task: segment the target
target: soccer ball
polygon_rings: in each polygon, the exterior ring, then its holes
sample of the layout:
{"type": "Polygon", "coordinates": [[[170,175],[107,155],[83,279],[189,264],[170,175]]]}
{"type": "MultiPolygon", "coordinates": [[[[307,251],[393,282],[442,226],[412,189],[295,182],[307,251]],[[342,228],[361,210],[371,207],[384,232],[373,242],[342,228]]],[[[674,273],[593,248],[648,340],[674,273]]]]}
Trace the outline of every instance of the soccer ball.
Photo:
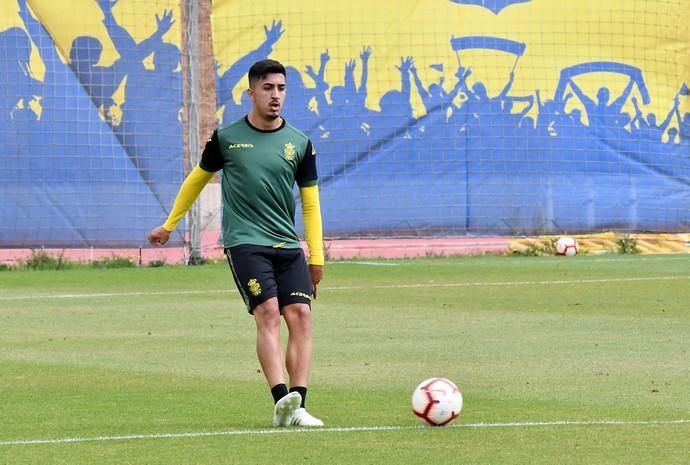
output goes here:
{"type": "Polygon", "coordinates": [[[557,242],[555,247],[557,254],[563,256],[573,256],[577,254],[579,250],[579,246],[576,239],[572,237],[560,237],[557,242]]]}
{"type": "Polygon", "coordinates": [[[428,379],[419,384],[414,391],[412,397],[412,406],[414,414],[422,421],[431,426],[444,426],[449,424],[459,416],[463,405],[463,398],[461,393],[457,386],[448,379],[438,377],[428,379]]]}

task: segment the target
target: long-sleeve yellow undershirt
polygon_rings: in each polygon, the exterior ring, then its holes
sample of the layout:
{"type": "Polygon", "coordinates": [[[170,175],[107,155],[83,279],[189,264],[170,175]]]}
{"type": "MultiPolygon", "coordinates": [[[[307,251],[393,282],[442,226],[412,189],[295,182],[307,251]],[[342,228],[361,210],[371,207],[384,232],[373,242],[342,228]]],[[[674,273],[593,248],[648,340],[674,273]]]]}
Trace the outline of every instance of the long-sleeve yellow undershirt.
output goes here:
{"type": "MultiPolygon", "coordinates": [[[[325,261],[323,246],[322,219],[321,218],[318,185],[299,188],[302,208],[302,215],[305,231],[306,240],[309,250],[309,257],[308,264],[313,265],[323,265],[325,261]]],[[[168,231],[173,231],[198,197],[203,189],[213,177],[215,173],[206,171],[197,165],[183,182],[176,197],[173,207],[163,227],[168,231]]]]}
{"type": "Polygon", "coordinates": [[[325,260],[323,246],[322,221],[320,208],[318,185],[306,187],[300,187],[300,196],[302,208],[302,216],[309,253],[309,258],[308,263],[311,265],[324,265],[325,260]]]}
{"type": "Polygon", "coordinates": [[[200,166],[196,166],[185,179],[180,188],[174,202],[173,207],[166,221],[163,225],[163,228],[170,232],[174,230],[178,224],[185,215],[206,185],[213,177],[214,173],[203,170],[200,166]]]}

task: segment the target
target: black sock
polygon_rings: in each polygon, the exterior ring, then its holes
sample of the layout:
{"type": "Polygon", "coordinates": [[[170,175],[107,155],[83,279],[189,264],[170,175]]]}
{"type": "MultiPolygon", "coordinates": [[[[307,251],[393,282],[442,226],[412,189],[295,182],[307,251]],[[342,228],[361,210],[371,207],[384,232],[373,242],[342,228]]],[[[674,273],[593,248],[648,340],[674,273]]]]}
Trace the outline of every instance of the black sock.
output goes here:
{"type": "Polygon", "coordinates": [[[299,386],[295,386],[290,388],[290,392],[298,392],[301,396],[302,399],[300,407],[305,408],[307,392],[307,388],[305,387],[299,386]]]}
{"type": "Polygon", "coordinates": [[[278,400],[279,400],[288,394],[288,390],[286,384],[283,383],[275,385],[272,389],[271,387],[271,393],[273,397],[274,401],[274,404],[278,402],[278,400]]]}

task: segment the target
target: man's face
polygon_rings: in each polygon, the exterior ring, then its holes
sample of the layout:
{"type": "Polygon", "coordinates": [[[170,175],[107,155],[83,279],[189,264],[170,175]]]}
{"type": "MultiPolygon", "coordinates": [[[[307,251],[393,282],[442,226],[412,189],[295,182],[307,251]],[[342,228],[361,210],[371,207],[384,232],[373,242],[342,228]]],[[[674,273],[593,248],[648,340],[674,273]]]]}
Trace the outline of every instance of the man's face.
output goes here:
{"type": "Polygon", "coordinates": [[[286,87],[285,76],[279,73],[267,74],[263,79],[256,82],[253,87],[249,88],[248,93],[251,99],[254,110],[260,117],[270,120],[278,118],[286,95],[286,87]]]}

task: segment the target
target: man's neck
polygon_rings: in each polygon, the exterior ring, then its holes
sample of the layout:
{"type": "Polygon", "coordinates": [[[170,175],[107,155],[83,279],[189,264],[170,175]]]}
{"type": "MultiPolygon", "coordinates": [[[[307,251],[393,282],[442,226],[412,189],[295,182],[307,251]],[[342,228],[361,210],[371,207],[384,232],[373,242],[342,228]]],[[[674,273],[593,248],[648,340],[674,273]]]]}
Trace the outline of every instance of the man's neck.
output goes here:
{"type": "Polygon", "coordinates": [[[281,116],[274,119],[269,120],[262,118],[251,111],[248,116],[249,123],[256,128],[262,130],[268,131],[277,129],[281,126],[283,121],[281,116]]]}

